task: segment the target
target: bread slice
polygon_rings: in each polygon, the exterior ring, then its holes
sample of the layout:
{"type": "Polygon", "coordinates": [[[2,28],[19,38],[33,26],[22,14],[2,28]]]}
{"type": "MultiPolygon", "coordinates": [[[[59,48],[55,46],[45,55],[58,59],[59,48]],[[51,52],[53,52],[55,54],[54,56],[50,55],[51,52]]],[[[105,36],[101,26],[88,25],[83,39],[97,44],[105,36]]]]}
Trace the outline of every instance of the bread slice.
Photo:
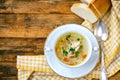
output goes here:
{"type": "Polygon", "coordinates": [[[96,12],[94,12],[89,8],[87,4],[79,3],[75,3],[77,4],[73,4],[72,8],[71,6],[71,11],[82,18],[91,22],[92,23],[96,22],[97,21],[99,17],[97,13],[96,15],[96,12]]]}

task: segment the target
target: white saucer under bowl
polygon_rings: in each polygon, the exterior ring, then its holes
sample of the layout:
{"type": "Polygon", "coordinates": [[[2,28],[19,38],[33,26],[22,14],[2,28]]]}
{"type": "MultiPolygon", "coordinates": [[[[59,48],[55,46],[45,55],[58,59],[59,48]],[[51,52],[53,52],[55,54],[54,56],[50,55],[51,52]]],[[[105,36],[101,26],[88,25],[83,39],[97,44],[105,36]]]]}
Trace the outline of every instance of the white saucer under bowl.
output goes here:
{"type": "Polygon", "coordinates": [[[49,66],[50,66],[51,69],[59,75],[70,78],[78,78],[86,75],[92,71],[96,65],[98,61],[99,57],[99,48],[98,43],[95,37],[92,32],[91,32],[86,28],[80,25],[74,24],[68,24],[60,26],[51,32],[46,41],[44,49],[45,56],[49,66]],[[90,57],[85,64],[77,67],[68,67],[63,65],[58,62],[58,60],[54,54],[55,54],[54,47],[55,44],[60,35],[65,33],[68,32],[77,32],[81,34],[85,34],[83,35],[86,36],[89,40],[91,43],[92,48],[92,52],[90,57]]]}

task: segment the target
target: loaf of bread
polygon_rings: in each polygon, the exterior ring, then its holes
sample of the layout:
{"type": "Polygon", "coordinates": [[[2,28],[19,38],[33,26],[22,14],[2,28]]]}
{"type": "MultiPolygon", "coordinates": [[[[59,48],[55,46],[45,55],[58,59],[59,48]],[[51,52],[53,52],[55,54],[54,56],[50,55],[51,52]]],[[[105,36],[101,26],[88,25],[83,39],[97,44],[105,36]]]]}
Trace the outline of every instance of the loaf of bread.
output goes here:
{"type": "Polygon", "coordinates": [[[106,13],[109,8],[111,4],[110,0],[84,0],[87,2],[84,2],[83,0],[81,1],[85,3],[76,3],[72,5],[71,10],[71,11],[82,18],[91,22],[92,23],[94,23],[106,13]]]}

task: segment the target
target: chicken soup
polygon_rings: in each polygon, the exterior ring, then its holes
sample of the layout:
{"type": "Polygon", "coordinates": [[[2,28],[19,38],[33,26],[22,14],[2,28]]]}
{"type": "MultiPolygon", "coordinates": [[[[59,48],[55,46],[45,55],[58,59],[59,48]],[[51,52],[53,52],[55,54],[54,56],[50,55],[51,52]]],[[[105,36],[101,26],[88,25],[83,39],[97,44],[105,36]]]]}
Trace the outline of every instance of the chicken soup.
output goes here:
{"type": "Polygon", "coordinates": [[[88,51],[88,46],[86,38],[78,33],[74,32],[70,32],[65,34],[64,34],[57,40],[55,48],[56,55],[60,61],[70,66],[75,66],[80,64],[85,61],[86,57],[87,59],[88,51]]]}

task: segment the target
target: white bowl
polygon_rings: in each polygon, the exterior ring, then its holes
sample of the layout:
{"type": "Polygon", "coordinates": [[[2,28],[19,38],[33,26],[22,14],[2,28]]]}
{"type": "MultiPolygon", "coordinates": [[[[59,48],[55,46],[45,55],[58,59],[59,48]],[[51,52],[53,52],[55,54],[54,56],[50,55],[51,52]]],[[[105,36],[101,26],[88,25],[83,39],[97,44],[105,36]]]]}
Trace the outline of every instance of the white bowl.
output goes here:
{"type": "Polygon", "coordinates": [[[65,77],[73,78],[77,78],[85,75],[89,73],[95,66],[98,60],[99,54],[99,48],[98,43],[96,39],[92,33],[93,32],[91,32],[86,28],[80,25],[74,24],[68,24],[60,26],[51,32],[47,39],[45,44],[44,51],[47,61],[51,69],[57,73],[58,74],[65,77]],[[69,32],[76,32],[84,36],[86,39],[88,43],[89,51],[89,53],[86,59],[83,63],[80,64],[75,66],[71,66],[67,65],[59,60],[56,55],[55,51],[55,47],[56,43],[60,36],[61,36],[66,33],[68,33],[69,32]],[[61,70],[58,69],[60,68],[61,70]],[[72,70],[72,74],[71,72],[72,70]]]}

